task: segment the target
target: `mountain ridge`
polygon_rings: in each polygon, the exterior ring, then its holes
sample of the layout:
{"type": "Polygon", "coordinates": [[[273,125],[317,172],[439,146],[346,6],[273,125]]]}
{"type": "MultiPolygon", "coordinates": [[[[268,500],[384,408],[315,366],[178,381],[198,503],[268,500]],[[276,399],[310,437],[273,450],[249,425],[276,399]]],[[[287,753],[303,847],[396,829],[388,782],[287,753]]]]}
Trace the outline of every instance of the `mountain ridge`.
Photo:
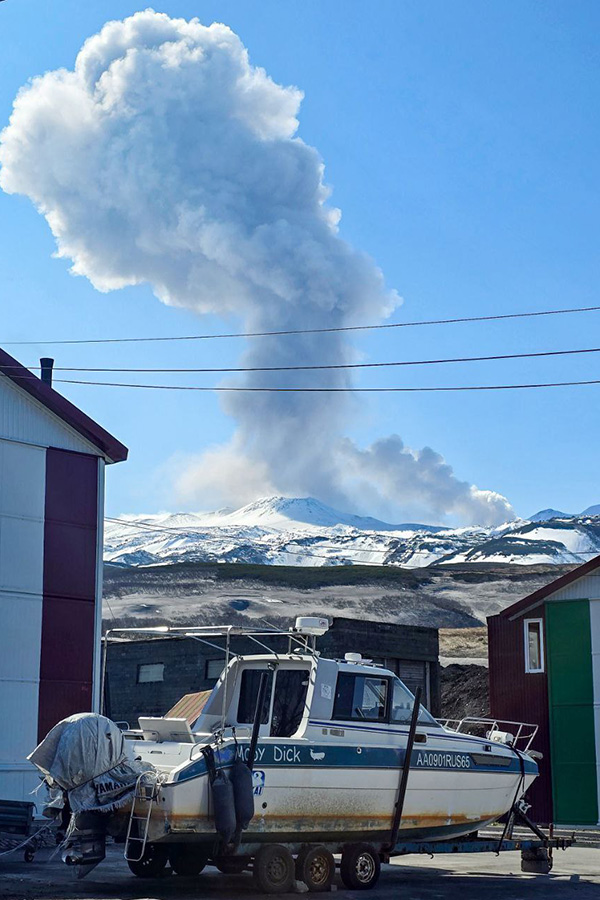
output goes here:
{"type": "Polygon", "coordinates": [[[409,523],[392,524],[372,517],[340,512],[312,497],[300,498],[273,496],[257,500],[240,508],[198,513],[163,513],[148,515],[129,515],[117,521],[107,520],[105,532],[105,561],[116,565],[135,566],[166,565],[175,562],[241,562],[268,565],[325,566],[338,565],[388,565],[412,568],[478,563],[529,565],[578,564],[600,553],[600,507],[589,507],[583,514],[571,515],[550,508],[535,514],[529,519],[518,519],[495,527],[469,526],[457,528],[409,523]]]}

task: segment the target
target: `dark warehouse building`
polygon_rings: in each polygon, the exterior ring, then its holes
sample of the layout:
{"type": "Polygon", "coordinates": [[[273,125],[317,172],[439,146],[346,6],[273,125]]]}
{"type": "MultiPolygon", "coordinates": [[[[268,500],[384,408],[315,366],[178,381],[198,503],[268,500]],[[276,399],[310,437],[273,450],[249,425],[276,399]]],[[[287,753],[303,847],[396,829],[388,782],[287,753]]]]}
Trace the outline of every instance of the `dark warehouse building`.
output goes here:
{"type": "MultiPolygon", "coordinates": [[[[212,689],[222,671],[224,656],[219,651],[191,638],[159,637],[145,640],[109,640],[105,692],[105,713],[113,719],[136,727],[139,715],[164,715],[186,694],[212,689]]],[[[346,652],[359,652],[364,657],[386,666],[399,676],[413,692],[420,685],[423,692],[423,701],[434,715],[440,714],[440,694],[438,633],[436,628],[392,624],[335,617],[327,634],[317,640],[317,648],[325,657],[342,658],[346,652]]],[[[262,649],[245,637],[237,637],[232,640],[232,650],[244,654],[258,654],[262,649]]],[[[287,648],[287,638],[271,638],[268,643],[274,650],[284,652],[287,648]]]]}

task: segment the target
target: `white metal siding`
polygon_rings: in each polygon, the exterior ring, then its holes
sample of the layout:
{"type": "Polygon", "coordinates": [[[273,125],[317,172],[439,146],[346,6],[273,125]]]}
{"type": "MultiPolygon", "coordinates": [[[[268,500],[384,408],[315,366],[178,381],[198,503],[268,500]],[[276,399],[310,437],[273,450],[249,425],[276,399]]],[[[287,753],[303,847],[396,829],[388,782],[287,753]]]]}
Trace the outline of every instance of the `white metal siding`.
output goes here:
{"type": "Polygon", "coordinates": [[[599,818],[600,816],[600,599],[595,599],[590,602],[590,618],[592,653],[594,704],[595,736],[596,757],[597,775],[597,800],[599,808],[599,818]]]}
{"type": "Polygon", "coordinates": [[[62,449],[77,451],[98,456],[102,454],[97,447],[87,441],[72,428],[52,413],[44,406],[18,387],[5,376],[0,373],[0,437],[42,447],[56,447],[62,449]]]}
{"type": "Polygon", "coordinates": [[[600,599],[600,574],[591,574],[580,578],[563,588],[550,595],[549,600],[579,600],[584,599],[593,600],[600,599]]]}
{"type": "Polygon", "coordinates": [[[0,797],[4,799],[25,799],[38,782],[35,772],[25,759],[37,743],[38,701],[43,591],[45,476],[46,453],[44,449],[0,439],[0,723],[0,797]]]}

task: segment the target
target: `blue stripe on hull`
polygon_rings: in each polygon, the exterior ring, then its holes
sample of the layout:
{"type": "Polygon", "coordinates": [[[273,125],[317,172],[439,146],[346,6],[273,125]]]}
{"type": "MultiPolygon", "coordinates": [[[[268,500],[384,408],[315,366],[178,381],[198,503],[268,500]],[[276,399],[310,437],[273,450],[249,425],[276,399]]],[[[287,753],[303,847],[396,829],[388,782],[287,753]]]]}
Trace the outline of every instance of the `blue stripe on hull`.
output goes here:
{"type": "MultiPolygon", "coordinates": [[[[325,745],[290,743],[258,744],[255,767],[259,769],[277,767],[293,768],[396,769],[403,767],[405,756],[405,748],[393,747],[356,747],[325,745]]],[[[520,761],[515,754],[508,765],[494,764],[492,752],[487,763],[484,753],[424,748],[414,748],[411,760],[411,769],[420,770],[474,772],[520,772],[520,761]]],[[[216,755],[218,768],[231,766],[236,754],[242,758],[247,757],[248,749],[247,742],[222,748],[216,755]]],[[[176,782],[180,782],[204,775],[206,771],[206,764],[202,756],[177,774],[176,782]]],[[[524,760],[525,774],[537,774],[537,766],[529,760],[524,760]]]]}

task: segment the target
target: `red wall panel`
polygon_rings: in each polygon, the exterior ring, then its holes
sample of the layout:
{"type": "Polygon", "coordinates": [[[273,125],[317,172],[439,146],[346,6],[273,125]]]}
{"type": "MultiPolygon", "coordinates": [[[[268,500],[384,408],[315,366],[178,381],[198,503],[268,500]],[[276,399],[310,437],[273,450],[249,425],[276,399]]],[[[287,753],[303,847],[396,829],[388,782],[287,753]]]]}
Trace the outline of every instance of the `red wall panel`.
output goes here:
{"type": "Polygon", "coordinates": [[[76,682],[52,681],[40,681],[38,728],[38,739],[41,740],[58,721],[77,712],[90,711],[92,702],[92,683],[80,681],[76,682]]]}
{"type": "Polygon", "coordinates": [[[46,463],[46,520],[75,524],[96,528],[97,520],[97,457],[84,454],[50,448],[47,452],[46,463]]]}
{"type": "Polygon", "coordinates": [[[74,713],[91,710],[95,620],[98,460],[93,456],[50,448],[46,456],[46,487],[44,541],[44,578],[38,732],[40,740],[60,720],[74,713]]]}
{"type": "MultiPolygon", "coordinates": [[[[549,823],[553,821],[547,673],[525,673],[523,617],[513,620],[497,615],[488,618],[490,706],[492,716],[502,719],[538,724],[539,728],[532,748],[543,754],[543,759],[537,761],[541,773],[528,792],[528,799],[533,805],[528,815],[537,823],[549,823]]],[[[536,609],[532,617],[544,619],[544,606],[536,609]]]]}
{"type": "Polygon", "coordinates": [[[43,636],[40,669],[40,678],[44,680],[75,681],[92,682],[94,641],[95,609],[93,604],[62,598],[50,597],[44,599],[42,618],[42,632],[43,636]]]}
{"type": "Polygon", "coordinates": [[[67,597],[80,601],[95,602],[96,567],[96,543],[97,535],[96,528],[85,527],[57,521],[46,521],[44,547],[44,596],[67,597]]]}

